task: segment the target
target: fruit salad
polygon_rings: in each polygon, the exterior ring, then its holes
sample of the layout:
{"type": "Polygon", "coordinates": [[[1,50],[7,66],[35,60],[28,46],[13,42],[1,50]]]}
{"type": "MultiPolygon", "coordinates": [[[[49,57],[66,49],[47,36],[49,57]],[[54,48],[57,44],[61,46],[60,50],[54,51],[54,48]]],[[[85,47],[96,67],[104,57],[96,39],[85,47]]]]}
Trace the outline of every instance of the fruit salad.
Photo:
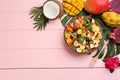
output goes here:
{"type": "Polygon", "coordinates": [[[75,18],[70,21],[67,25],[65,29],[65,40],[69,47],[76,51],[78,53],[89,53],[95,50],[99,45],[102,39],[102,31],[99,24],[92,18],[83,16],[81,16],[76,18],[75,18]]]}

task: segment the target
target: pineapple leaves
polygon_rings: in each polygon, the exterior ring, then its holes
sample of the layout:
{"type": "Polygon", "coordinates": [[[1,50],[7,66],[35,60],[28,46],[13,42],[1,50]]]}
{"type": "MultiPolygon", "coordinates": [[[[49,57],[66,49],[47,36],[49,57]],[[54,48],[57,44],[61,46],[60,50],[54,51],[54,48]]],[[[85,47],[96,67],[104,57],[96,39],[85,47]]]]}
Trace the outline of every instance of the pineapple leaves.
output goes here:
{"type": "Polygon", "coordinates": [[[42,6],[40,7],[36,7],[32,8],[29,14],[30,15],[32,16],[29,18],[32,18],[34,22],[33,24],[36,25],[32,28],[37,28],[37,32],[39,30],[45,29],[47,24],[49,21],[44,15],[43,12],[43,7],[42,6]]]}

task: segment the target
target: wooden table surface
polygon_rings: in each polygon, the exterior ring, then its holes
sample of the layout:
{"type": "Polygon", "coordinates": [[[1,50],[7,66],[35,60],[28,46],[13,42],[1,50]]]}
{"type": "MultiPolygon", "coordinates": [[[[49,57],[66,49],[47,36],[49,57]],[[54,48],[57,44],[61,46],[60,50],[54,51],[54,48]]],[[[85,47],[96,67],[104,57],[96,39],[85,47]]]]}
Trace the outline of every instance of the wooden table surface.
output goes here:
{"type": "Polygon", "coordinates": [[[112,74],[106,69],[104,67],[104,63],[100,59],[95,66],[95,67],[91,68],[88,66],[95,52],[90,55],[80,55],[76,54],[73,52],[67,47],[66,46],[64,41],[63,34],[64,29],[59,19],[53,20],[55,21],[50,21],[45,31],[38,31],[38,32],[34,29],[32,24],[33,22],[30,18],[29,12],[31,8],[36,6],[40,6],[47,0],[0,0],[0,80],[76,80],[82,80],[80,79],[87,80],[120,80],[120,68],[116,69],[114,73],[112,74]]]}

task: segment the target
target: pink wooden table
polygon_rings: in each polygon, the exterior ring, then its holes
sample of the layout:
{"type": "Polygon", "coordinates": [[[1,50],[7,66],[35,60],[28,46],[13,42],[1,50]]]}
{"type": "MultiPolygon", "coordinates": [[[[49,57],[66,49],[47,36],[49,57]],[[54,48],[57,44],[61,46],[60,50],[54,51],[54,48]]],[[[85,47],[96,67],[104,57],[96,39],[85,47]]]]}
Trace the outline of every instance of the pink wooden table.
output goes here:
{"type": "Polygon", "coordinates": [[[40,32],[40,31],[37,32],[36,30],[32,28],[33,26],[32,24],[33,22],[28,14],[30,9],[35,6],[39,6],[43,4],[46,0],[0,0],[0,80],[120,80],[120,71],[119,67],[113,74],[110,74],[108,70],[104,68],[104,64],[100,59],[97,63],[94,68],[90,68],[88,65],[91,60],[91,58],[94,54],[94,53],[90,55],[78,55],[72,52],[65,45],[63,35],[64,28],[63,28],[59,19],[50,22],[45,31],[40,32]]]}

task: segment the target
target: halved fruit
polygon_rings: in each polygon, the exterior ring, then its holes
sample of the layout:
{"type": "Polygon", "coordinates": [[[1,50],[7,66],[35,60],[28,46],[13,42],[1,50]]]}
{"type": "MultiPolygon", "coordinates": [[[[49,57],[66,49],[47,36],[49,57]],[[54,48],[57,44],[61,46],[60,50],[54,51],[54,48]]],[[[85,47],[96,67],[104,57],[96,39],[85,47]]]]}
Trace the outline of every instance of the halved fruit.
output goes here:
{"type": "Polygon", "coordinates": [[[43,12],[45,16],[49,19],[55,19],[60,16],[62,15],[63,10],[61,4],[58,0],[49,0],[45,2],[43,6],[43,12]]]}

